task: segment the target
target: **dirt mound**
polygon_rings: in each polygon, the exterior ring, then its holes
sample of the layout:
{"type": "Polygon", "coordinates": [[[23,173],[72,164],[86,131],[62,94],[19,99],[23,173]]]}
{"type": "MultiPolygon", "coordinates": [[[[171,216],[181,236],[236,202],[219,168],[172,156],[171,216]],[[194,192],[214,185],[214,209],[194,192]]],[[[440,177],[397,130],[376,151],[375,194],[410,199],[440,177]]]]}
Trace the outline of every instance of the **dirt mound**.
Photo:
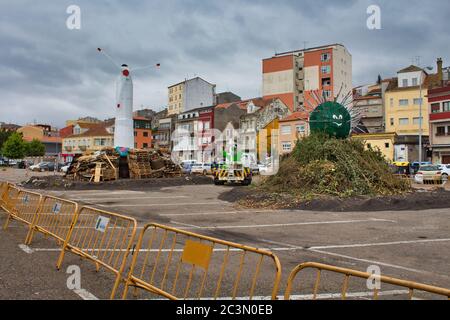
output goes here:
{"type": "Polygon", "coordinates": [[[266,179],[258,186],[258,190],[280,194],[286,193],[307,200],[326,195],[341,198],[360,196],[378,196],[397,195],[410,191],[410,183],[392,174],[388,164],[381,153],[371,149],[367,150],[361,141],[349,139],[341,139],[331,138],[323,134],[314,134],[304,139],[299,141],[292,154],[282,160],[277,174],[266,179]]]}
{"type": "Polygon", "coordinates": [[[450,191],[440,190],[427,192],[419,191],[399,195],[381,196],[376,197],[364,196],[342,198],[327,196],[323,196],[310,200],[303,200],[290,194],[279,194],[263,192],[236,187],[227,192],[222,193],[219,198],[221,200],[235,203],[244,207],[258,209],[262,208],[299,210],[331,212],[365,212],[388,211],[399,211],[422,210],[450,208],[450,191]]]}
{"type": "Polygon", "coordinates": [[[142,190],[169,187],[188,185],[197,185],[212,184],[212,178],[205,176],[184,176],[168,178],[163,178],[141,179],[137,180],[131,179],[123,179],[98,183],[92,183],[84,181],[75,181],[67,179],[61,176],[47,176],[45,177],[33,177],[19,184],[23,187],[30,189],[64,190],[93,190],[97,189],[104,190],[142,190]]]}

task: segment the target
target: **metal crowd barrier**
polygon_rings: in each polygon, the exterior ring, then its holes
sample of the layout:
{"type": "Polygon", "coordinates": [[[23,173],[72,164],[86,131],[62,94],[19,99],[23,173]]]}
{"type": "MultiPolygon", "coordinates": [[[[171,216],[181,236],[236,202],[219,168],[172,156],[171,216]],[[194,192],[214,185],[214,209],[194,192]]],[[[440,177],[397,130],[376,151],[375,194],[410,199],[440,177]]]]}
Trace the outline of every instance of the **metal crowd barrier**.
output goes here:
{"type": "Polygon", "coordinates": [[[7,204],[6,208],[8,212],[8,216],[3,229],[7,229],[8,225],[11,220],[16,220],[30,226],[33,224],[36,214],[39,210],[42,198],[40,194],[23,190],[10,185],[9,187],[8,199],[6,200],[7,204]]]}
{"type": "Polygon", "coordinates": [[[9,183],[2,181],[0,181],[0,208],[4,208],[3,207],[5,204],[4,197],[7,191],[9,183]]]}
{"type": "MultiPolygon", "coordinates": [[[[375,276],[372,274],[355,270],[317,263],[309,262],[298,265],[293,271],[292,271],[288,279],[287,287],[285,293],[285,300],[290,300],[292,290],[294,281],[300,272],[306,269],[313,269],[317,270],[316,278],[313,290],[313,300],[317,299],[322,273],[324,271],[340,274],[344,276],[341,294],[341,299],[345,300],[347,297],[347,292],[348,290],[350,277],[353,277],[365,279],[378,279],[382,283],[388,284],[400,287],[407,288],[409,293],[408,297],[411,301],[414,297],[415,291],[421,291],[430,293],[436,295],[443,296],[450,300],[450,290],[420,283],[398,279],[380,275],[381,276],[375,276]]],[[[379,296],[379,290],[374,289],[373,295],[373,299],[378,300],[379,296]]]]}
{"type": "Polygon", "coordinates": [[[17,200],[18,195],[20,190],[11,184],[7,184],[6,190],[5,191],[2,197],[2,207],[8,214],[14,209],[14,205],[17,200]]]}
{"type": "Polygon", "coordinates": [[[125,216],[89,207],[82,207],[77,215],[72,228],[63,245],[57,264],[57,268],[60,269],[64,258],[65,252],[68,251],[94,262],[98,271],[101,266],[114,273],[116,277],[116,280],[111,295],[111,299],[113,299],[120,282],[125,265],[133,244],[137,227],[137,222],[135,219],[125,216]]]}
{"type": "Polygon", "coordinates": [[[32,224],[31,224],[25,243],[27,245],[31,244],[34,234],[36,231],[48,236],[52,237],[56,240],[58,244],[62,245],[70,234],[70,230],[72,229],[78,210],[78,204],[75,202],[47,195],[42,197],[40,207],[36,214],[32,224]]]}
{"type": "Polygon", "coordinates": [[[157,224],[147,224],[140,234],[126,281],[122,299],[126,299],[130,285],[134,288],[134,296],[138,295],[138,288],[143,289],[148,295],[173,299],[216,299],[220,298],[233,299],[251,299],[256,295],[271,296],[272,300],[276,298],[281,275],[281,267],[278,257],[271,252],[168,227],[157,224]],[[262,274],[266,276],[265,281],[258,281],[262,274]],[[245,279],[241,278],[244,273],[246,275],[245,279]],[[267,275],[272,275],[268,280],[267,275]]]}

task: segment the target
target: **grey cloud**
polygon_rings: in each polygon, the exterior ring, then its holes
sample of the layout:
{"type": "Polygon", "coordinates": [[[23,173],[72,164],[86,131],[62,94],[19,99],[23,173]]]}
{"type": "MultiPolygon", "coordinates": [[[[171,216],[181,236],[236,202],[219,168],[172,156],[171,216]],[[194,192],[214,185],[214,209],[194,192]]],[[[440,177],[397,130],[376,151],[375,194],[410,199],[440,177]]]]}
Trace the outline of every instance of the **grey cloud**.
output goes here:
{"type": "Polygon", "coordinates": [[[423,65],[434,65],[437,57],[443,57],[446,64],[450,65],[449,39],[447,20],[450,4],[447,0],[424,1],[354,0],[307,0],[275,1],[263,0],[249,1],[241,0],[219,1],[178,0],[166,1],[72,0],[54,1],[8,0],[0,3],[0,120],[24,123],[35,120],[61,126],[66,119],[89,115],[106,118],[114,114],[114,82],[118,72],[107,60],[96,52],[96,47],[103,47],[121,63],[127,63],[132,67],[161,62],[161,70],[142,70],[134,73],[135,93],[135,107],[148,106],[159,108],[166,104],[167,86],[190,76],[198,75],[218,85],[218,90],[232,90],[246,99],[261,94],[261,60],[275,53],[304,47],[304,40],[310,46],[339,42],[345,44],[353,55],[355,85],[372,82],[380,74],[385,77],[394,76],[397,70],[410,64],[413,57],[421,55],[423,65]],[[70,31],[65,27],[66,7],[72,4],[80,5],[82,12],[82,30],[70,31]],[[381,6],[383,30],[369,31],[366,27],[366,8],[373,3],[381,6]]]}

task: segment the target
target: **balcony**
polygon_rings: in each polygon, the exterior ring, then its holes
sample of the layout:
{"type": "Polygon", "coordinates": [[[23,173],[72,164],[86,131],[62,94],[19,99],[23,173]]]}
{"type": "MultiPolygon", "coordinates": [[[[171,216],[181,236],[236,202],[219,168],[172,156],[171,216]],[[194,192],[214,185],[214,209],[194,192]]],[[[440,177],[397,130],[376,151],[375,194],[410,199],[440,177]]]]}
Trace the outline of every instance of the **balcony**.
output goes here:
{"type": "Polygon", "coordinates": [[[430,116],[430,121],[437,121],[446,120],[450,120],[450,111],[445,111],[447,112],[431,113],[430,116]]]}

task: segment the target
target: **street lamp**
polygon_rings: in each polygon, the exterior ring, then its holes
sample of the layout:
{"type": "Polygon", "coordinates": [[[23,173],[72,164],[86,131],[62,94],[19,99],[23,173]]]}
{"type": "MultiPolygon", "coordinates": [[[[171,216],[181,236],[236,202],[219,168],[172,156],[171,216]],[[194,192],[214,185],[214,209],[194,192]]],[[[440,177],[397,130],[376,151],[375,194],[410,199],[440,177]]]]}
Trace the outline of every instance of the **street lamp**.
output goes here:
{"type": "MultiPolygon", "coordinates": [[[[420,99],[419,118],[419,165],[422,165],[423,157],[423,151],[422,144],[423,146],[422,137],[422,128],[423,118],[422,113],[423,97],[422,90],[423,76],[423,72],[421,72],[420,81],[420,99]]],[[[427,70],[431,71],[434,69],[433,68],[429,66],[424,68],[427,70]]]]}

